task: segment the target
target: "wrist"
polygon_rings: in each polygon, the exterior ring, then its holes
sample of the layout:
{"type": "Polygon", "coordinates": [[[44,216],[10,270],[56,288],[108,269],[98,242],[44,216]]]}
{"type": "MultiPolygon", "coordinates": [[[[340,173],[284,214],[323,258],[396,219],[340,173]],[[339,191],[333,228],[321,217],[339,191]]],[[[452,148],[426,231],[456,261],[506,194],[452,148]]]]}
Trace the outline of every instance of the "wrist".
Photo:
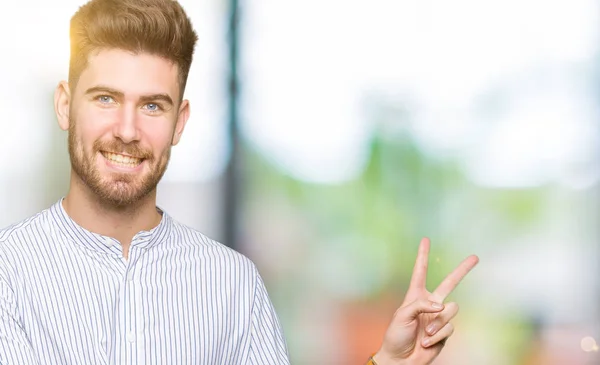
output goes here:
{"type": "Polygon", "coordinates": [[[395,359],[379,352],[377,352],[371,357],[373,365],[410,365],[407,359],[395,359]]]}

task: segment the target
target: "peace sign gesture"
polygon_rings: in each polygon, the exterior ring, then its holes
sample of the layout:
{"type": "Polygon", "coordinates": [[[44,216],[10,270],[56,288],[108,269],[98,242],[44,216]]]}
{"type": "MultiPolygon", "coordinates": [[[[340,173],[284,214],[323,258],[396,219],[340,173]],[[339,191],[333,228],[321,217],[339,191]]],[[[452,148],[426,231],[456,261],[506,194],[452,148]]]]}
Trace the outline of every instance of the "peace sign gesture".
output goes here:
{"type": "Polygon", "coordinates": [[[437,357],[444,346],[446,340],[453,332],[453,326],[449,321],[458,313],[458,307],[456,303],[442,304],[446,298],[467,274],[479,261],[478,257],[474,255],[467,257],[453,272],[449,274],[432,293],[425,288],[428,265],[428,260],[430,244],[429,239],[425,238],[421,241],[410,284],[408,291],[402,304],[395,313],[391,323],[386,332],[382,346],[373,358],[378,365],[424,365],[429,364],[437,357]]]}

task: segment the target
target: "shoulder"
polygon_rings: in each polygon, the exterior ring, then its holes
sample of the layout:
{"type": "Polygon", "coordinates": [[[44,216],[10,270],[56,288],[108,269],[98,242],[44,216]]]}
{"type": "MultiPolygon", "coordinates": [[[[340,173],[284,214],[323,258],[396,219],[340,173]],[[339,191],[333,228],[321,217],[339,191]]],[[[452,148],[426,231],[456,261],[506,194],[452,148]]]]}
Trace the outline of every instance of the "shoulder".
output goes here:
{"type": "Polygon", "coordinates": [[[173,220],[173,228],[172,237],[175,245],[189,249],[201,252],[202,257],[216,267],[223,268],[240,269],[247,271],[253,275],[257,275],[257,271],[253,262],[247,257],[241,253],[207,236],[201,232],[195,229],[173,220]]]}
{"type": "Polygon", "coordinates": [[[4,228],[0,229],[0,247],[4,247],[16,243],[21,243],[24,241],[35,240],[36,234],[44,230],[48,219],[49,210],[47,209],[40,212],[21,221],[4,228]]]}
{"type": "Polygon", "coordinates": [[[43,241],[44,232],[47,228],[48,210],[45,210],[0,230],[0,276],[5,280],[14,275],[18,275],[19,271],[17,268],[18,264],[29,260],[35,250],[34,246],[43,241]]]}

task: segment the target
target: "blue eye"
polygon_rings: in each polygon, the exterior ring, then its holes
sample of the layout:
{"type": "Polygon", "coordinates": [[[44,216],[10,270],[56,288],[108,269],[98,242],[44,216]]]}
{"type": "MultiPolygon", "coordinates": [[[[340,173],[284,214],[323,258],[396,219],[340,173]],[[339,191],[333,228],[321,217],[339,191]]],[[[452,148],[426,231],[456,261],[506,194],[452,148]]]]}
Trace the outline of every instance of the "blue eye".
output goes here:
{"type": "Polygon", "coordinates": [[[155,103],[149,103],[145,105],[145,109],[146,109],[151,112],[157,112],[162,110],[161,106],[155,103]]]}
{"type": "Polygon", "coordinates": [[[104,95],[100,96],[99,95],[98,100],[102,103],[107,104],[112,102],[114,101],[112,97],[104,95]]]}

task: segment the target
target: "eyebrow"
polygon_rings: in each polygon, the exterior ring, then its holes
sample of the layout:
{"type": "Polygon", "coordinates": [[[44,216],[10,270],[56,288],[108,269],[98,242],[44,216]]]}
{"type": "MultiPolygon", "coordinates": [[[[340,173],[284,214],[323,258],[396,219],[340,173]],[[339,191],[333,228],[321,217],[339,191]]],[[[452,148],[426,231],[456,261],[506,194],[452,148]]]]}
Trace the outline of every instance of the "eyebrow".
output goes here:
{"type": "MultiPolygon", "coordinates": [[[[124,93],[118,90],[109,87],[103,86],[96,86],[90,88],[86,90],[85,95],[100,93],[106,93],[120,98],[124,98],[124,93]]],[[[140,97],[140,102],[146,103],[156,101],[163,101],[171,106],[175,105],[172,99],[168,94],[151,94],[149,95],[145,95],[140,97]]]]}
{"type": "Polygon", "coordinates": [[[85,95],[87,95],[99,93],[105,93],[121,97],[125,96],[124,95],[124,93],[115,89],[103,86],[95,86],[97,87],[92,87],[86,90],[85,95]]]}
{"type": "Polygon", "coordinates": [[[153,95],[148,95],[140,97],[140,101],[146,103],[156,101],[162,101],[172,106],[174,105],[172,98],[169,95],[165,94],[151,94],[153,95]]]}

